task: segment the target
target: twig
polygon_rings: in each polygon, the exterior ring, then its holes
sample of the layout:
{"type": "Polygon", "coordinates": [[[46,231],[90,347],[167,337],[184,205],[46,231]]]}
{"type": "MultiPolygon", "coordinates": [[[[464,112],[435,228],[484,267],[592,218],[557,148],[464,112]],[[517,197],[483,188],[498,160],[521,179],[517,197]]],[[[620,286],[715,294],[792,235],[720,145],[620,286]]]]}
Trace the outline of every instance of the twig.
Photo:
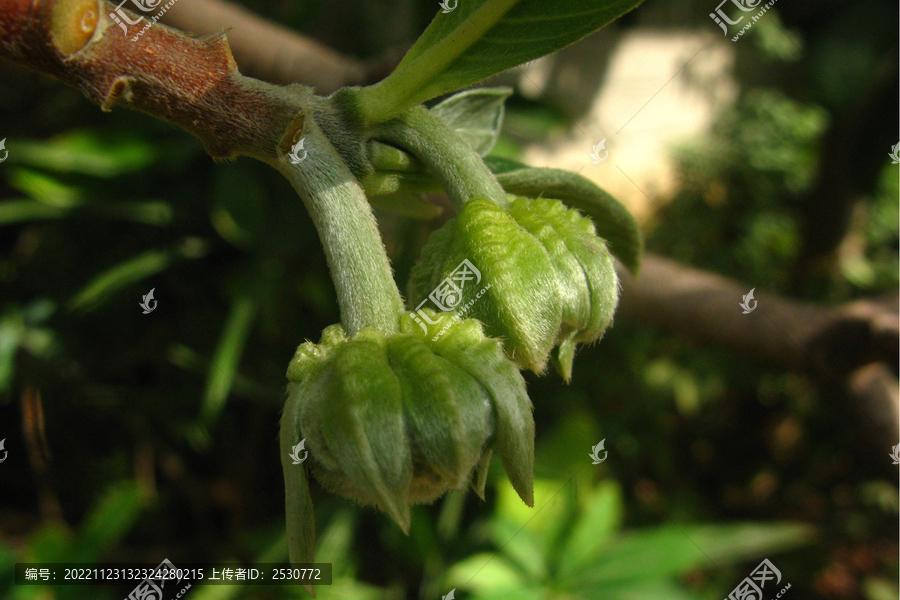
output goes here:
{"type": "Polygon", "coordinates": [[[238,71],[224,34],[197,40],[163,25],[154,24],[135,41],[107,16],[114,11],[115,5],[99,0],[0,0],[0,57],[53,76],[77,88],[106,111],[119,104],[144,112],[186,129],[197,137],[213,158],[232,158],[242,153],[265,160],[276,156],[276,148],[300,111],[302,86],[280,87],[242,76],[238,71]]]}
{"type": "Polygon", "coordinates": [[[836,381],[848,375],[858,367],[878,361],[897,365],[900,333],[897,295],[881,301],[861,300],[834,307],[799,302],[763,292],[756,291],[756,309],[745,315],[738,304],[753,286],[714,274],[683,266],[662,257],[646,254],[638,277],[634,278],[624,269],[619,270],[623,288],[617,316],[655,325],[703,345],[720,346],[750,358],[809,373],[824,381],[836,381]]]}

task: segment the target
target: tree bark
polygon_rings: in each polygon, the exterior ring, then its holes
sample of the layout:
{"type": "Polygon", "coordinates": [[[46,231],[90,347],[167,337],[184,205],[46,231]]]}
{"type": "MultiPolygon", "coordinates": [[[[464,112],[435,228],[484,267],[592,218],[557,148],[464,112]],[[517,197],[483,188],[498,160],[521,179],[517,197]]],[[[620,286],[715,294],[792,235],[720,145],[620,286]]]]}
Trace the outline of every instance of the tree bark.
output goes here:
{"type": "Polygon", "coordinates": [[[275,156],[276,148],[300,110],[297,89],[269,84],[243,76],[239,73],[224,35],[195,39],[160,24],[147,21],[128,11],[121,11],[138,25],[119,25],[111,19],[117,7],[102,0],[0,0],[0,56],[23,66],[45,73],[81,90],[87,97],[107,111],[115,105],[123,105],[149,114],[181,127],[195,135],[213,158],[232,158],[242,154],[265,160],[275,156]]]}

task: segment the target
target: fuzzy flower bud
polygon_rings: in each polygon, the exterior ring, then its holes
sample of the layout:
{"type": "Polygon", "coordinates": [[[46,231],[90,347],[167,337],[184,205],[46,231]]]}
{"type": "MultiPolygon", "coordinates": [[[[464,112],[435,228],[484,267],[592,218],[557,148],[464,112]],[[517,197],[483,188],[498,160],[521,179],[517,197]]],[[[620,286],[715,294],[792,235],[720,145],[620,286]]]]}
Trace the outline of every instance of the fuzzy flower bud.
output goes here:
{"type": "Polygon", "coordinates": [[[618,300],[618,282],[612,258],[604,241],[597,236],[592,220],[556,200],[511,197],[511,203],[505,209],[486,199],[472,199],[465,203],[460,213],[432,235],[410,279],[410,297],[416,304],[452,282],[453,270],[464,260],[470,260],[490,287],[483,297],[475,300],[479,287],[462,286],[457,305],[470,306],[465,315],[482,321],[488,335],[502,339],[506,353],[519,365],[539,373],[543,371],[551,349],[559,344],[557,367],[565,379],[569,380],[576,343],[598,340],[610,323],[618,300]]]}
{"type": "MultiPolygon", "coordinates": [[[[391,515],[406,532],[409,527],[409,505],[434,501],[450,489],[461,489],[471,484],[482,497],[491,453],[496,448],[513,485],[523,500],[532,507],[534,423],[524,381],[515,365],[506,358],[498,341],[486,337],[476,320],[459,321],[452,313],[439,316],[429,311],[428,317],[439,324],[423,328],[408,314],[401,315],[399,332],[388,336],[376,329],[364,328],[349,339],[340,324],[325,328],[320,343],[302,343],[288,367],[289,395],[282,424],[282,450],[289,449],[304,439],[310,460],[306,463],[324,488],[366,504],[372,504],[391,515]]],[[[288,489],[288,531],[310,532],[312,510],[295,504],[309,502],[305,479],[298,481],[301,468],[282,456],[288,489]],[[292,499],[292,488],[299,490],[292,499]]]]}

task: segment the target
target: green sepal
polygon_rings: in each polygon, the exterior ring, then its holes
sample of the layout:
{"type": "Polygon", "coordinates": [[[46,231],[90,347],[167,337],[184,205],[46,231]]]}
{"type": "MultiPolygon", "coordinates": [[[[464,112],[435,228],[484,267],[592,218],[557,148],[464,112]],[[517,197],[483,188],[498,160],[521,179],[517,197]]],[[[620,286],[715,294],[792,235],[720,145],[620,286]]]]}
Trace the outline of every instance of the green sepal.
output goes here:
{"type": "Polygon", "coordinates": [[[372,504],[391,515],[406,532],[409,528],[409,505],[433,501],[450,489],[462,489],[471,484],[482,497],[492,448],[497,448],[515,489],[531,506],[534,429],[530,403],[519,369],[506,357],[499,341],[486,337],[479,322],[423,309],[398,316],[398,332],[387,336],[375,329],[365,328],[349,338],[340,324],[325,328],[320,343],[302,343],[288,367],[289,391],[281,431],[291,560],[312,559],[314,542],[314,522],[306,475],[307,467],[325,488],[365,504],[372,504]],[[286,457],[302,439],[310,460],[297,466],[286,457]]]}

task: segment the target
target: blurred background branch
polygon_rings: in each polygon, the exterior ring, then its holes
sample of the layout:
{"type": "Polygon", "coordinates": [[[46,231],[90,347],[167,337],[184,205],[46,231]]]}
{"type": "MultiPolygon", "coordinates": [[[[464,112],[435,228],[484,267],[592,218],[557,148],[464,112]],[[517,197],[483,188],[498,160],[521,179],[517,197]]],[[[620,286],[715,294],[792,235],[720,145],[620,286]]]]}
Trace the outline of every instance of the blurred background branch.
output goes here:
{"type": "Polygon", "coordinates": [[[240,5],[224,0],[192,0],[175,4],[164,14],[163,22],[189,33],[200,35],[211,35],[227,32],[228,41],[241,72],[252,77],[279,84],[301,83],[315,87],[318,94],[327,95],[342,87],[364,85],[376,82],[388,73],[403,54],[395,50],[389,51],[381,58],[368,61],[363,61],[336,51],[317,41],[272,21],[258,16],[240,5]]]}

